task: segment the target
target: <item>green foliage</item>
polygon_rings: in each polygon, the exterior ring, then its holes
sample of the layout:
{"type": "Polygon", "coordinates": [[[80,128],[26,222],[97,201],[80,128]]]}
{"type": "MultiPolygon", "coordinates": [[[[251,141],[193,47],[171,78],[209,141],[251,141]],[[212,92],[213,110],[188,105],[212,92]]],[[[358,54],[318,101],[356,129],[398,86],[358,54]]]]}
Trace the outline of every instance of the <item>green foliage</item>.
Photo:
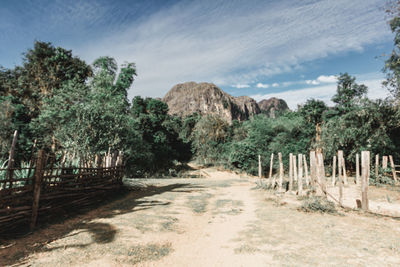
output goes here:
{"type": "Polygon", "coordinates": [[[227,122],[216,116],[208,115],[203,117],[198,121],[193,130],[192,135],[192,147],[195,154],[198,160],[202,162],[209,163],[224,163],[223,157],[225,150],[225,146],[229,138],[229,126],[227,122]]]}
{"type": "Polygon", "coordinates": [[[387,79],[383,83],[391,93],[394,98],[398,101],[400,100],[400,1],[393,1],[391,6],[388,7],[387,12],[390,18],[389,23],[391,30],[394,34],[394,47],[390,56],[385,62],[384,71],[387,75],[387,79]]]}
{"type": "Polygon", "coordinates": [[[23,66],[11,70],[0,68],[0,152],[2,157],[8,153],[14,130],[18,130],[20,134],[17,150],[17,158],[26,159],[30,158],[33,139],[37,139],[38,147],[54,151],[63,150],[79,156],[83,156],[123,150],[125,159],[132,176],[145,176],[172,165],[176,161],[183,162],[191,158],[190,141],[181,139],[182,119],[168,115],[168,107],[165,103],[151,98],[145,99],[136,96],[131,106],[127,98],[127,91],[131,87],[136,75],[135,63],[124,63],[119,70],[116,61],[110,57],[101,57],[95,60],[92,67],[76,57],[70,51],[57,47],[53,47],[50,43],[36,42],[34,48],[25,53],[23,66]]]}
{"type": "Polygon", "coordinates": [[[328,200],[324,197],[309,197],[311,198],[306,198],[303,202],[300,208],[301,211],[308,212],[318,212],[323,213],[336,214],[337,212],[334,203],[328,200]]]}
{"type": "Polygon", "coordinates": [[[135,134],[140,140],[139,144],[141,153],[137,153],[133,155],[131,167],[136,175],[143,174],[147,172],[156,172],[167,168],[173,165],[174,160],[185,162],[191,158],[190,143],[186,142],[179,136],[182,126],[182,122],[179,118],[168,115],[168,107],[166,103],[155,99],[149,98],[144,99],[138,96],[133,99],[132,106],[130,110],[130,118],[132,122],[130,132],[135,134]]]}
{"type": "Polygon", "coordinates": [[[339,112],[339,114],[343,114],[350,111],[354,106],[358,104],[363,97],[367,94],[368,88],[364,85],[359,85],[355,82],[356,78],[351,76],[347,73],[340,74],[338,78],[337,89],[337,93],[332,97],[332,101],[336,104],[336,108],[339,112]]]}
{"type": "Polygon", "coordinates": [[[298,112],[288,112],[276,118],[269,118],[263,114],[256,116],[252,119],[244,123],[244,129],[246,129],[246,137],[242,140],[234,143],[231,147],[229,158],[229,163],[234,167],[240,168],[250,173],[257,174],[258,155],[262,156],[264,162],[269,162],[271,153],[275,153],[275,158],[280,151],[282,153],[285,166],[288,166],[288,157],[289,153],[307,153],[310,146],[313,134],[312,128],[307,127],[307,123],[298,112]]]}
{"type": "Polygon", "coordinates": [[[371,167],[370,173],[370,177],[369,181],[370,185],[376,185],[378,186],[384,184],[390,185],[394,185],[395,183],[392,176],[392,172],[391,168],[384,169],[381,167],[378,168],[378,175],[376,175],[376,170],[375,165],[371,167]]]}
{"type": "Polygon", "coordinates": [[[332,158],[338,149],[343,149],[347,162],[355,163],[355,155],[363,150],[367,150],[374,154],[381,154],[399,156],[399,142],[396,137],[400,132],[399,122],[400,114],[388,101],[378,100],[376,101],[364,100],[361,104],[353,107],[353,110],[339,117],[331,118],[323,127],[322,136],[324,151],[327,158],[332,158]]]}

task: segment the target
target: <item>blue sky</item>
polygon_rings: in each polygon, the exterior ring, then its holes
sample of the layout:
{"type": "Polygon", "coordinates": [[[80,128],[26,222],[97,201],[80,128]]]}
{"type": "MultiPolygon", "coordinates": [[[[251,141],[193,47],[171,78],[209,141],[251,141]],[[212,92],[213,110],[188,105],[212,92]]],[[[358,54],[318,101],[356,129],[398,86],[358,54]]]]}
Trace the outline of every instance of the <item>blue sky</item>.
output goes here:
{"type": "Polygon", "coordinates": [[[136,95],[161,97],[175,84],[188,81],[212,82],[235,96],[248,95],[258,100],[274,96],[284,98],[292,109],[310,98],[322,99],[328,103],[335,91],[335,76],[342,72],[347,72],[357,77],[357,81],[369,85],[371,98],[387,97],[387,91],[380,86],[384,76],[381,71],[384,65],[385,54],[389,54],[393,45],[393,37],[385,20],[384,0],[329,0],[223,1],[216,0],[190,1],[128,1],[83,0],[69,1],[1,0],[0,13],[0,65],[10,68],[21,63],[21,54],[33,45],[34,40],[48,41],[58,46],[73,50],[74,54],[90,63],[97,57],[106,55],[114,57],[121,64],[126,61],[137,63],[138,78],[129,92],[129,98],[136,95]]]}

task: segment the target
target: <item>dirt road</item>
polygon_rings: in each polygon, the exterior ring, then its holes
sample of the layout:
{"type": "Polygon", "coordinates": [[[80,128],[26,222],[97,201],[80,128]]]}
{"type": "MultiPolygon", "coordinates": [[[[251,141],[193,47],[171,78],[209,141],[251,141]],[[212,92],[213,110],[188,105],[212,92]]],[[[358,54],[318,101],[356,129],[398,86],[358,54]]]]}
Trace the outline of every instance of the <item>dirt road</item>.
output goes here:
{"type": "Polygon", "coordinates": [[[313,213],[305,213],[297,210],[298,204],[296,196],[278,197],[271,192],[257,189],[254,178],[241,177],[237,174],[210,169],[203,169],[203,178],[193,179],[130,180],[135,189],[116,200],[90,212],[51,226],[27,237],[9,241],[0,248],[1,265],[16,263],[25,266],[227,266],[400,266],[400,220],[395,217],[381,217],[351,212],[342,212],[342,216],[313,213]]]}

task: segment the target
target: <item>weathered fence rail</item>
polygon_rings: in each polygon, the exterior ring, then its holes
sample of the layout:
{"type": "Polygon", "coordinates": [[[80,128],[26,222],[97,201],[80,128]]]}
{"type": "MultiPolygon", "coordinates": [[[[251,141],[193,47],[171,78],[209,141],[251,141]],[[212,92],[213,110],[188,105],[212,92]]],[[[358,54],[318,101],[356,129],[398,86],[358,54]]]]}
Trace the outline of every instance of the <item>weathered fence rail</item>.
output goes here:
{"type": "Polygon", "coordinates": [[[0,233],[8,231],[13,228],[26,226],[30,225],[31,231],[35,226],[36,220],[49,215],[58,210],[65,208],[81,207],[92,203],[98,201],[100,197],[121,186],[124,168],[121,161],[119,161],[99,167],[54,167],[54,162],[47,162],[49,157],[44,156],[43,151],[39,151],[35,164],[31,164],[30,168],[13,168],[0,169],[0,233]]]}

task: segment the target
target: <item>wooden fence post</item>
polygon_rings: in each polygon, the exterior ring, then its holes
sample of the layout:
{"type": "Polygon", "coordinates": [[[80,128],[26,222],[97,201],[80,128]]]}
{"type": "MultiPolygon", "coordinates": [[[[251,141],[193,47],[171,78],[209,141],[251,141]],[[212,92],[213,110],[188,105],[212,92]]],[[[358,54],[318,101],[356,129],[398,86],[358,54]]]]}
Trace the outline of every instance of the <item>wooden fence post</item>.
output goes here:
{"type": "Polygon", "coordinates": [[[298,178],[303,178],[303,156],[302,154],[298,154],[298,178]]]}
{"type": "Polygon", "coordinates": [[[395,166],[394,162],[393,157],[392,155],[389,156],[391,168],[394,181],[397,182],[397,178],[395,166]]]}
{"type": "Polygon", "coordinates": [[[319,195],[325,194],[326,196],[326,184],[324,162],[322,153],[318,152],[320,153],[317,153],[317,176],[318,182],[320,186],[317,186],[317,194],[321,194],[319,195]]]}
{"type": "Polygon", "coordinates": [[[258,175],[260,179],[262,178],[262,174],[261,161],[261,157],[262,156],[258,155],[258,175]]]}
{"type": "Polygon", "coordinates": [[[360,162],[359,155],[357,152],[356,157],[356,184],[360,185],[358,184],[360,184],[360,162]]]}
{"type": "Polygon", "coordinates": [[[333,158],[332,173],[332,186],[335,186],[336,180],[336,165],[337,159],[336,154],[333,158]]]}
{"type": "Polygon", "coordinates": [[[361,176],[361,186],[362,198],[361,205],[362,209],[366,211],[369,209],[368,196],[368,185],[369,175],[368,171],[369,159],[369,155],[370,157],[369,151],[362,151],[361,154],[361,167],[362,171],[361,176]]]}
{"type": "Polygon", "coordinates": [[[269,177],[270,183],[272,179],[273,164],[274,155],[273,153],[271,154],[270,163],[269,177]]]}
{"type": "Polygon", "coordinates": [[[343,173],[343,177],[344,185],[348,185],[347,173],[346,169],[346,165],[345,160],[342,154],[342,159],[343,173]]]}
{"type": "Polygon", "coordinates": [[[347,179],[346,169],[345,166],[345,162],[343,154],[343,150],[338,150],[338,169],[339,175],[342,174],[342,178],[344,182],[344,185],[346,185],[348,184],[347,179]]]}
{"type": "Polygon", "coordinates": [[[13,183],[13,177],[14,169],[13,171],[14,165],[14,161],[15,149],[17,141],[18,136],[18,132],[17,129],[14,133],[11,147],[9,155],[8,165],[7,169],[7,173],[5,181],[4,188],[6,188],[7,181],[9,181],[9,187],[11,190],[13,183]]]}
{"type": "Polygon", "coordinates": [[[343,177],[339,172],[338,176],[339,194],[339,202],[340,206],[343,206],[343,177]]]}
{"type": "Polygon", "coordinates": [[[379,154],[376,154],[375,159],[375,176],[378,177],[379,173],[379,154]]]}
{"type": "Polygon", "coordinates": [[[289,155],[289,190],[291,191],[293,187],[293,155],[291,152],[289,155]]]}
{"type": "Polygon", "coordinates": [[[305,174],[306,185],[308,186],[310,185],[310,181],[309,177],[308,168],[307,164],[306,155],[303,155],[303,159],[305,174]]]}
{"type": "Polygon", "coordinates": [[[279,161],[280,170],[279,181],[279,190],[282,190],[282,186],[284,173],[284,168],[282,160],[282,153],[280,152],[278,153],[279,161]]]}
{"type": "Polygon", "coordinates": [[[302,154],[298,154],[298,186],[298,195],[302,196],[303,192],[303,160],[302,154]]]}
{"type": "Polygon", "coordinates": [[[387,156],[383,156],[382,159],[382,167],[383,169],[387,169],[388,165],[388,157],[387,156]]]}
{"type": "Polygon", "coordinates": [[[338,164],[338,171],[339,189],[339,203],[342,207],[343,205],[343,183],[344,185],[343,178],[343,168],[342,164],[343,164],[342,158],[343,156],[343,152],[342,150],[338,150],[337,154],[338,164]]]}
{"type": "Polygon", "coordinates": [[[35,178],[33,192],[32,216],[30,226],[30,228],[31,232],[34,228],[36,224],[38,212],[40,195],[42,178],[43,178],[43,171],[45,163],[44,161],[45,157],[44,152],[43,150],[39,150],[35,170],[34,176],[35,178]]]}
{"type": "Polygon", "coordinates": [[[297,163],[296,157],[297,159],[296,155],[293,155],[293,173],[294,181],[297,181],[298,179],[297,163]]]}
{"type": "Polygon", "coordinates": [[[315,151],[310,151],[310,169],[311,183],[312,187],[316,188],[316,174],[317,176],[316,169],[316,156],[315,151]]]}

